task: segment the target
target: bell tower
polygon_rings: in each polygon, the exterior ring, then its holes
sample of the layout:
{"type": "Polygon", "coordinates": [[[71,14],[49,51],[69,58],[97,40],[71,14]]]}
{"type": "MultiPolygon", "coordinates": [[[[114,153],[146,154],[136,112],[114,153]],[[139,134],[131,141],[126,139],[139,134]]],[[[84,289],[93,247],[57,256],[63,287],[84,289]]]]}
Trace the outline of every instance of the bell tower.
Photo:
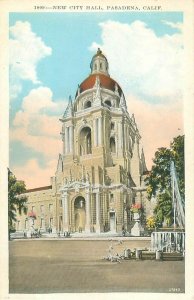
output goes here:
{"type": "Polygon", "coordinates": [[[111,230],[117,232],[122,230],[123,226],[127,228],[127,212],[125,208],[131,206],[136,189],[141,183],[141,159],[139,155],[139,145],[140,137],[134,117],[129,115],[124,94],[119,84],[109,76],[109,65],[107,59],[99,48],[90,63],[91,73],[78,87],[74,101],[70,96],[68,105],[62,118],[62,125],[63,155],[60,160],[61,167],[58,169],[56,177],[57,185],[61,186],[63,207],[63,225],[66,230],[70,228],[76,231],[78,227],[78,213],[81,208],[77,209],[77,197],[81,197],[85,203],[84,208],[84,230],[88,231],[93,230],[96,232],[111,230]]]}

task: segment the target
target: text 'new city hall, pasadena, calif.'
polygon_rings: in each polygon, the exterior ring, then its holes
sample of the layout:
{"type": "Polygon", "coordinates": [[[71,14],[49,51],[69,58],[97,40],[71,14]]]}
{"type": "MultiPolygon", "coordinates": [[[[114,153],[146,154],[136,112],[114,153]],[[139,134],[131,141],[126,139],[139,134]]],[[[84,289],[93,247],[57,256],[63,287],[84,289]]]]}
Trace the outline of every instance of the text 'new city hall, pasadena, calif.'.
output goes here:
{"type": "Polygon", "coordinates": [[[143,150],[139,149],[140,135],[133,115],[128,114],[124,93],[118,83],[109,76],[109,67],[107,59],[99,48],[97,52],[93,57],[90,65],[91,73],[78,87],[74,100],[70,99],[67,107],[61,119],[62,127],[61,135],[63,146],[63,153],[59,155],[55,176],[51,177],[51,186],[33,188],[26,191],[28,214],[17,215],[16,230],[28,231],[35,228],[43,232],[62,233],[66,232],[97,233],[107,232],[120,234],[123,229],[130,232],[132,220],[131,205],[137,203],[142,206],[144,219],[149,216],[153,206],[148,200],[144,181],[147,171],[143,150]]]}

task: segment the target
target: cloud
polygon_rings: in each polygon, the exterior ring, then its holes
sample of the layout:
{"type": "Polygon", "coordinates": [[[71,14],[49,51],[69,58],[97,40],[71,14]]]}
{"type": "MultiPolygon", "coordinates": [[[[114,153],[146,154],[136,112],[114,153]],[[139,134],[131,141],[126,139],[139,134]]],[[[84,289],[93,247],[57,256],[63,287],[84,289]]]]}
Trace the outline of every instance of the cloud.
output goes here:
{"type": "Polygon", "coordinates": [[[172,28],[177,29],[181,31],[183,31],[183,24],[179,22],[175,23],[164,20],[163,19],[162,23],[167,25],[172,28]]]}
{"type": "Polygon", "coordinates": [[[28,22],[17,21],[14,26],[10,26],[10,35],[11,37],[9,43],[10,43],[9,47],[10,51],[10,94],[11,98],[16,98],[21,91],[22,87],[22,80],[30,80],[34,84],[40,83],[37,73],[37,66],[40,60],[52,54],[52,50],[50,47],[46,46],[43,40],[34,33],[31,28],[31,24],[28,22]]]}
{"type": "Polygon", "coordinates": [[[57,161],[56,160],[52,160],[48,161],[47,165],[43,168],[40,167],[37,160],[35,159],[31,159],[27,161],[27,163],[23,166],[19,166],[13,167],[12,171],[16,176],[19,179],[24,181],[28,189],[38,187],[50,185],[50,177],[54,175],[56,170],[56,165],[57,161]]]}
{"type": "Polygon", "coordinates": [[[127,100],[128,110],[130,114],[133,112],[136,120],[137,126],[142,137],[141,143],[144,149],[144,151],[148,169],[150,169],[152,165],[152,160],[157,149],[163,146],[165,147],[169,147],[170,143],[173,139],[175,137],[183,134],[183,109],[181,100],[170,104],[167,106],[164,104],[154,105],[146,102],[139,98],[137,98],[131,95],[127,95],[127,100]]]}
{"type": "MultiPolygon", "coordinates": [[[[183,39],[181,31],[170,35],[157,36],[153,29],[149,28],[144,22],[136,21],[130,24],[125,24],[109,20],[99,24],[102,30],[101,37],[102,41],[101,45],[94,41],[90,46],[90,50],[93,51],[100,47],[109,60],[110,76],[117,80],[124,91],[128,106],[128,110],[130,114],[134,113],[141,136],[148,168],[151,168],[153,158],[157,148],[164,146],[168,147],[173,138],[178,135],[183,133],[182,85],[183,69],[183,39]]],[[[182,23],[162,22],[169,26],[181,30],[182,23]]]]}
{"type": "Polygon", "coordinates": [[[169,35],[157,36],[154,31],[141,21],[136,21],[130,24],[125,24],[109,20],[99,24],[102,30],[101,38],[102,40],[101,46],[94,41],[90,47],[92,51],[100,46],[107,57],[108,57],[110,69],[110,73],[113,78],[117,79],[126,94],[131,93],[148,101],[157,102],[169,102],[182,97],[182,76],[183,48],[182,33],[176,33],[169,35]]]}
{"type": "Polygon", "coordinates": [[[17,112],[13,121],[13,125],[10,131],[10,137],[11,141],[20,141],[23,145],[28,147],[35,151],[43,154],[48,161],[57,158],[58,154],[61,150],[62,144],[60,137],[61,125],[59,118],[58,110],[67,103],[64,100],[57,103],[52,100],[52,92],[49,88],[45,87],[40,87],[36,89],[32,89],[28,95],[23,99],[21,110],[17,112]],[[49,110],[52,111],[52,115],[50,115],[49,110]],[[53,115],[53,111],[57,112],[53,115]]]}

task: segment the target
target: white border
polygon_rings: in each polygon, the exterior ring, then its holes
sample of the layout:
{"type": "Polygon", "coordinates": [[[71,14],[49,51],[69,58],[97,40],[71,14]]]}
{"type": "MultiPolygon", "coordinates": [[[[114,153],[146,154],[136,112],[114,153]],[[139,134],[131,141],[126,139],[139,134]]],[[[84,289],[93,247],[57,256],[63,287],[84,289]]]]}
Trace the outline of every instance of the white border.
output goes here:
{"type": "Polygon", "coordinates": [[[194,49],[193,44],[194,40],[193,19],[194,12],[192,0],[183,1],[183,0],[123,0],[119,1],[111,0],[112,1],[104,0],[103,2],[94,0],[92,1],[68,1],[54,0],[46,1],[22,0],[16,1],[0,0],[0,73],[0,91],[1,95],[0,110],[1,119],[0,120],[0,156],[1,160],[0,167],[0,199],[1,203],[0,212],[0,264],[1,268],[0,275],[0,299],[64,299],[64,296],[69,299],[78,299],[80,300],[92,297],[94,299],[110,299],[114,300],[119,299],[127,299],[131,296],[131,299],[155,299],[174,299],[179,300],[183,299],[187,300],[194,299],[194,261],[193,257],[194,249],[194,236],[192,227],[194,216],[194,113],[193,94],[194,64],[193,60],[194,54],[194,49]],[[8,156],[9,143],[8,142],[9,116],[8,73],[8,18],[9,12],[61,12],[61,10],[56,10],[34,11],[34,5],[41,6],[39,5],[50,6],[57,5],[70,6],[91,5],[89,6],[102,5],[105,9],[106,5],[118,5],[116,6],[126,5],[130,6],[137,5],[144,11],[142,6],[161,6],[162,11],[180,11],[184,12],[184,29],[185,61],[185,72],[188,76],[185,78],[184,101],[185,139],[186,146],[185,150],[186,156],[185,162],[186,170],[186,257],[185,261],[186,267],[186,277],[185,275],[186,289],[185,294],[153,293],[106,293],[100,294],[96,293],[88,294],[43,294],[25,295],[9,294],[8,289],[8,244],[7,239],[8,235],[7,230],[7,166],[9,165],[8,156]]]}

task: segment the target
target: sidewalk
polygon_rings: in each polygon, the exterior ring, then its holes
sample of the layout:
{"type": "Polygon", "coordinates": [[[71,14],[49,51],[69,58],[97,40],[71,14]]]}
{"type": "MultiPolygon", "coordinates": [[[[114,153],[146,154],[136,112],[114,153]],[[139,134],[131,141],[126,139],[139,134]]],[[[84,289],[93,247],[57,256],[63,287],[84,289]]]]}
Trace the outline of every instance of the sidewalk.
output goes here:
{"type": "Polygon", "coordinates": [[[136,236],[138,237],[132,236],[124,236],[120,235],[117,233],[106,232],[104,233],[79,233],[75,232],[77,233],[71,233],[70,237],[64,237],[62,234],[60,237],[55,233],[45,233],[39,238],[33,238],[21,239],[17,239],[18,241],[20,240],[24,241],[35,240],[66,240],[64,241],[73,240],[122,240],[124,241],[129,240],[133,241],[134,240],[140,240],[151,241],[151,237],[142,237],[136,236]]]}

